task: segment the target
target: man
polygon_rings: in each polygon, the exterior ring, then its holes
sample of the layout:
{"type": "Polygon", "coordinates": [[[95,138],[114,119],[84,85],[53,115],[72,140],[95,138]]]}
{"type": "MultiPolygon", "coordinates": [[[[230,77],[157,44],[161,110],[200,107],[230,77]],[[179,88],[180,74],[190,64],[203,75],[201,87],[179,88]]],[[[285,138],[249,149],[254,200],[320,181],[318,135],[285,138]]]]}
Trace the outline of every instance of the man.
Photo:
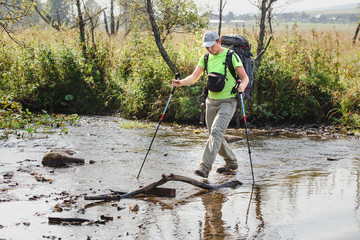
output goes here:
{"type": "MultiPolygon", "coordinates": [[[[205,64],[205,53],[201,58],[196,68],[192,74],[181,80],[173,79],[173,87],[179,87],[193,84],[198,81],[204,70],[207,69],[208,75],[216,75],[214,78],[218,79],[216,76],[225,76],[225,84],[219,88],[217,87],[212,91],[210,88],[206,102],[206,122],[209,132],[209,136],[202,158],[199,169],[195,171],[195,174],[207,179],[217,154],[223,157],[225,161],[225,165],[216,170],[220,173],[238,169],[236,155],[232,152],[224,138],[224,134],[230,122],[235,111],[237,102],[236,93],[231,93],[234,87],[236,82],[230,71],[226,67],[225,62],[228,51],[229,50],[221,46],[221,40],[215,31],[207,31],[203,37],[203,47],[206,47],[208,54],[206,67],[205,64]]],[[[248,77],[243,67],[239,56],[234,53],[232,55],[232,63],[235,70],[241,81],[238,89],[239,93],[244,91],[249,81],[248,77]]],[[[208,88],[210,82],[214,82],[212,78],[208,77],[208,88]]]]}

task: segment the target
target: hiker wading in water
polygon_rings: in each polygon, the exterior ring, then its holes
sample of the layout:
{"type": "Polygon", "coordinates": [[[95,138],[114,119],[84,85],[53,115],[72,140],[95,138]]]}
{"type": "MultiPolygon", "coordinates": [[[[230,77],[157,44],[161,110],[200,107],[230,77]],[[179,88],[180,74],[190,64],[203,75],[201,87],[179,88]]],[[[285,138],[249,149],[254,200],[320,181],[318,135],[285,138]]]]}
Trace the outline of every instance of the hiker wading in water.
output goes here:
{"type": "MultiPolygon", "coordinates": [[[[232,93],[232,89],[234,88],[236,81],[226,66],[225,62],[228,51],[229,50],[221,46],[221,40],[215,31],[207,31],[203,37],[203,47],[206,47],[209,54],[208,57],[207,66],[205,66],[205,53],[201,58],[196,68],[192,74],[181,80],[173,79],[173,87],[179,87],[193,84],[198,81],[204,70],[206,69],[208,73],[207,85],[209,90],[206,102],[206,115],[205,119],[209,132],[209,137],[203,153],[199,169],[195,171],[195,174],[207,179],[217,154],[223,157],[225,161],[225,165],[216,170],[221,173],[232,170],[236,170],[238,167],[236,156],[229,147],[224,137],[225,132],[230,122],[235,111],[237,102],[236,93],[232,93]]],[[[239,56],[234,53],[232,55],[232,63],[235,70],[241,81],[241,83],[238,88],[238,92],[243,92],[248,84],[249,80],[239,56]]]]}

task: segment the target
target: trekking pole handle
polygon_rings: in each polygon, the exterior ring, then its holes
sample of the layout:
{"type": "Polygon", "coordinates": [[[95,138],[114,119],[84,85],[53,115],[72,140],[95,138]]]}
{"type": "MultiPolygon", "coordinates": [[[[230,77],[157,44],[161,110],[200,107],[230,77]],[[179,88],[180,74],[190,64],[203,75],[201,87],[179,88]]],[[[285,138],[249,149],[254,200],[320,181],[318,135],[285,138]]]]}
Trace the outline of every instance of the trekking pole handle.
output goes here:
{"type": "MultiPolygon", "coordinates": [[[[179,80],[180,78],[180,74],[178,73],[175,74],[175,79],[179,80]]],[[[176,87],[174,86],[171,92],[171,94],[173,94],[175,90],[176,87]]]]}
{"type": "Polygon", "coordinates": [[[235,94],[234,93],[238,92],[239,85],[241,84],[241,80],[239,78],[236,82],[236,83],[231,92],[231,93],[235,94]]]}

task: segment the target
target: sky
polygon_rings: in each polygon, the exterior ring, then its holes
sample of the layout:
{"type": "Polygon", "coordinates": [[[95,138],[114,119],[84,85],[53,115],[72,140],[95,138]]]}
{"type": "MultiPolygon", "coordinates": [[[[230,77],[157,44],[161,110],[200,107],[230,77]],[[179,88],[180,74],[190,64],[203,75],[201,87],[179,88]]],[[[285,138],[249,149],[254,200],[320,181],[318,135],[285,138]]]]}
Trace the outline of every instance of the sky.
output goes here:
{"type": "MultiPolygon", "coordinates": [[[[285,12],[294,11],[303,11],[316,9],[326,7],[332,7],[347,4],[357,3],[360,4],[360,0],[297,0],[299,3],[293,3],[285,8],[286,9],[282,8],[281,11],[287,11],[285,12]]],[[[258,9],[249,2],[249,0],[227,0],[227,4],[225,7],[224,12],[227,13],[231,11],[236,14],[237,13],[251,13],[258,12],[258,9]]],[[[220,1],[218,0],[193,0],[201,6],[208,4],[216,11],[218,10],[218,5],[220,1]]],[[[278,0],[277,6],[287,1],[285,0],[278,0]]],[[[258,0],[253,0],[251,1],[255,2],[258,0]]]]}

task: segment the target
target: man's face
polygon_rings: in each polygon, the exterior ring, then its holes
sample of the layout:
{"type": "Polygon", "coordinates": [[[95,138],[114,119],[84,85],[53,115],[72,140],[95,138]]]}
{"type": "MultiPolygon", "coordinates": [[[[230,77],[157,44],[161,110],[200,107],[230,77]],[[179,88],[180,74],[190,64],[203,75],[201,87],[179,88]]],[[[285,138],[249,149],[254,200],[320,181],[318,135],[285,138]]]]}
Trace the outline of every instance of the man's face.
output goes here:
{"type": "Polygon", "coordinates": [[[217,55],[218,54],[220,49],[221,49],[221,46],[219,41],[215,41],[214,45],[210,47],[206,47],[207,51],[211,54],[213,55],[217,55]]]}

